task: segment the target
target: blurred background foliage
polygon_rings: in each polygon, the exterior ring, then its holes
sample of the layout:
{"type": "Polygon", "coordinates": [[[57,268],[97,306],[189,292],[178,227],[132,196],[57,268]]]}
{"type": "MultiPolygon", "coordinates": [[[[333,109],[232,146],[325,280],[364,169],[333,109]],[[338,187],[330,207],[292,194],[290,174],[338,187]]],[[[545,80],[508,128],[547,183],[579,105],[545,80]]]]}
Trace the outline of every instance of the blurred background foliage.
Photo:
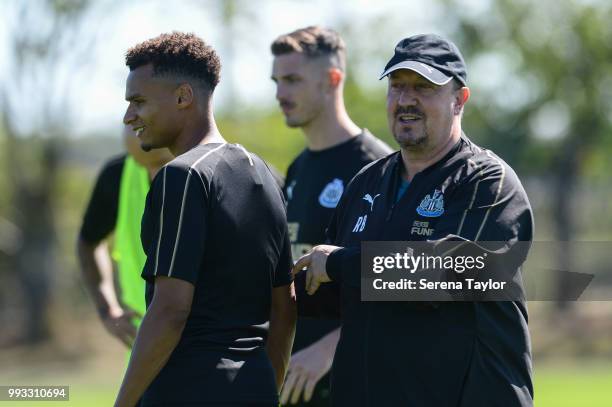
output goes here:
{"type": "MultiPolygon", "coordinates": [[[[0,324],[0,384],[41,382],[73,385],[73,405],[109,405],[124,366],[122,348],[102,330],[81,282],[74,255],[74,243],[95,175],[105,160],[122,151],[118,122],[77,137],[73,126],[82,109],[96,108],[96,100],[69,101],[97,62],[90,49],[104,40],[105,26],[125,4],[110,0],[4,1],[0,7],[6,24],[0,93],[0,324]]],[[[612,159],[612,3],[604,0],[470,0],[440,0],[428,2],[428,12],[436,16],[436,26],[406,24],[413,7],[399,1],[377,2],[389,8],[356,22],[354,8],[366,8],[356,15],[368,16],[369,1],[347,2],[330,7],[326,24],[339,30],[349,47],[349,69],[345,92],[346,105],[354,120],[394,146],[386,124],[384,83],[377,83],[377,74],[396,42],[381,42],[382,37],[397,40],[420,29],[442,33],[455,41],[466,58],[472,95],[463,119],[465,133],[479,144],[495,151],[515,169],[524,183],[536,212],[536,239],[568,241],[612,241],[612,159]]],[[[536,376],[537,406],[599,407],[612,405],[612,307],[610,301],[565,303],[535,302],[530,305],[536,376]]],[[[287,128],[277,107],[257,100],[241,101],[239,87],[246,86],[240,76],[241,38],[261,24],[273,24],[259,10],[264,7],[308,9],[308,1],[182,1],[182,7],[200,8],[218,23],[219,42],[212,45],[222,50],[224,65],[225,102],[217,109],[218,123],[225,137],[257,153],[282,172],[304,145],[300,131],[287,128]]],[[[571,270],[577,256],[568,245],[558,260],[558,267],[571,270]]],[[[567,289],[567,281],[554,281],[560,293],[567,289]]],[[[609,262],[602,258],[602,270],[609,273],[609,262]]],[[[147,8],[147,2],[139,2],[139,9],[147,8]]]]}

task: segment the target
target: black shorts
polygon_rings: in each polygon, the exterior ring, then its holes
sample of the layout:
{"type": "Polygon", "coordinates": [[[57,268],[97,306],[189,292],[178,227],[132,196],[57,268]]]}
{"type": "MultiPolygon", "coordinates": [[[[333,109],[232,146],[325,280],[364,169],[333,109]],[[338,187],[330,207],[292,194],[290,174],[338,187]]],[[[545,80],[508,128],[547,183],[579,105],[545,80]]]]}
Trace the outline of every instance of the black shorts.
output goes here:
{"type": "Polygon", "coordinates": [[[260,348],[247,354],[227,351],[208,351],[196,350],[184,352],[180,354],[174,353],[143,395],[140,407],[193,406],[217,406],[221,407],[242,406],[246,407],[277,406],[278,402],[274,373],[264,349],[260,348]]]}

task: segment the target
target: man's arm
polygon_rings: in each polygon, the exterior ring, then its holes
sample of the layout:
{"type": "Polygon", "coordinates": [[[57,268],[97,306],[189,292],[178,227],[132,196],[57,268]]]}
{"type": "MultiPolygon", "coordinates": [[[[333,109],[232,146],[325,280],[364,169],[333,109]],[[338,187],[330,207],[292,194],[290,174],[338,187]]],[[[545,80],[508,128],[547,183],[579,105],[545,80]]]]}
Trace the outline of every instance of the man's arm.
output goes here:
{"type": "Polygon", "coordinates": [[[183,280],[160,276],[155,278],[155,289],[152,301],[144,317],[136,338],[128,367],[115,403],[115,407],[133,407],[138,401],[146,389],[166,363],[180,339],[191,309],[195,285],[183,280]]]}
{"type": "Polygon", "coordinates": [[[335,351],[340,337],[341,328],[337,328],[321,338],[309,346],[292,355],[286,380],[281,395],[281,404],[294,404],[298,403],[303,391],[303,400],[306,402],[310,401],[316,385],[320,380],[331,368],[335,351]]]}
{"type": "Polygon", "coordinates": [[[118,300],[113,278],[112,264],[109,253],[107,244],[103,242],[96,244],[92,244],[79,237],[77,244],[77,251],[81,272],[88,291],[94,301],[99,316],[108,332],[122,341],[126,346],[131,347],[136,335],[136,328],[132,322],[132,318],[141,316],[135,311],[122,307],[118,300]]]}
{"type": "Polygon", "coordinates": [[[205,245],[206,235],[205,213],[206,195],[201,182],[195,177],[190,177],[188,168],[168,165],[158,174],[153,182],[143,217],[143,234],[143,241],[149,241],[150,246],[146,249],[147,257],[142,276],[154,284],[154,293],[138,332],[128,367],[120,390],[115,405],[133,407],[165,364],[181,338],[184,327],[190,312],[205,245]],[[152,235],[144,239],[147,233],[152,235]]]}
{"type": "Polygon", "coordinates": [[[296,300],[293,282],[289,285],[272,288],[272,299],[268,338],[266,346],[267,353],[275,372],[275,376],[278,390],[280,390],[284,381],[287,368],[291,355],[291,351],[293,344],[297,314],[296,300]]]}
{"type": "Polygon", "coordinates": [[[115,288],[112,263],[108,247],[105,241],[113,233],[117,220],[120,183],[125,159],[125,155],[108,161],[103,168],[97,178],[85,212],[77,241],[76,251],[82,275],[87,289],[93,300],[101,320],[108,332],[119,339],[127,346],[131,346],[136,334],[136,329],[131,320],[136,316],[141,317],[135,311],[127,309],[120,304],[115,288]]]}
{"type": "MultiPolygon", "coordinates": [[[[454,239],[469,242],[505,242],[528,241],[532,239],[533,224],[532,211],[523,188],[515,173],[495,157],[490,156],[489,161],[475,163],[477,170],[473,171],[456,190],[445,208],[445,215],[437,222],[435,231],[427,242],[433,247],[439,242],[454,239]]],[[[296,263],[292,271],[294,276],[304,268],[308,268],[306,280],[306,288],[309,294],[315,293],[321,283],[336,281],[345,286],[360,288],[360,247],[343,248],[329,245],[314,246],[311,252],[303,256],[296,263]]],[[[513,254],[513,260],[519,263],[526,257],[526,251],[522,250],[517,254],[513,254]]],[[[333,222],[330,227],[333,233],[336,226],[333,222]]],[[[500,255],[505,255],[510,252],[509,248],[500,255]]],[[[338,217],[336,208],[334,219],[338,217]]]]}

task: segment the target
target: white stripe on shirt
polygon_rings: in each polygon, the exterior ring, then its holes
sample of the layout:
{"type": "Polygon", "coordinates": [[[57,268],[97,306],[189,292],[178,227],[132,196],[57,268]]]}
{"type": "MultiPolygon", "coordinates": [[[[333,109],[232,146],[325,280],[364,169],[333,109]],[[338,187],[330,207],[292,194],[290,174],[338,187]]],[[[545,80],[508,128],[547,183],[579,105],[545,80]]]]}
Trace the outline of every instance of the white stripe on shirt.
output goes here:
{"type": "Polygon", "coordinates": [[[192,172],[197,164],[214,152],[226,146],[228,144],[223,144],[206,153],[192,164],[189,169],[186,179],[182,200],[181,205],[177,230],[177,234],[175,239],[173,251],[171,260],[168,272],[168,276],[171,276],[178,245],[182,224],[184,210],[188,187],[192,172]]]}
{"type": "Polygon", "coordinates": [[[154,273],[152,274],[157,275],[158,263],[159,257],[159,253],[161,241],[163,229],[163,218],[165,199],[165,194],[166,172],[166,166],[164,166],[163,169],[162,195],[162,203],[160,213],[160,228],[157,245],[156,252],[154,273]]]}

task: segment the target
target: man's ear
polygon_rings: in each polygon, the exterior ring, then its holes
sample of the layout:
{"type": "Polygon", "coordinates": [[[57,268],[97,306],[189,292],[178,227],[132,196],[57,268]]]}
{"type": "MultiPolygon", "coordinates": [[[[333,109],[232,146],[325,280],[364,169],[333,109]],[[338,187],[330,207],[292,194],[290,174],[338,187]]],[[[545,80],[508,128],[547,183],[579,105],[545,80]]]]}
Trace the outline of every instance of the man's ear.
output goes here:
{"type": "Polygon", "coordinates": [[[330,85],[334,88],[338,87],[342,80],[344,76],[344,74],[340,69],[336,68],[329,68],[328,73],[328,77],[330,85]]]}
{"type": "Polygon", "coordinates": [[[194,91],[191,85],[187,83],[182,83],[175,91],[175,100],[179,109],[183,109],[188,107],[194,103],[194,91]]]}
{"type": "Polygon", "coordinates": [[[469,99],[470,95],[470,91],[469,88],[464,86],[457,90],[455,94],[455,104],[454,113],[455,115],[459,115],[463,109],[465,105],[469,99]]]}

